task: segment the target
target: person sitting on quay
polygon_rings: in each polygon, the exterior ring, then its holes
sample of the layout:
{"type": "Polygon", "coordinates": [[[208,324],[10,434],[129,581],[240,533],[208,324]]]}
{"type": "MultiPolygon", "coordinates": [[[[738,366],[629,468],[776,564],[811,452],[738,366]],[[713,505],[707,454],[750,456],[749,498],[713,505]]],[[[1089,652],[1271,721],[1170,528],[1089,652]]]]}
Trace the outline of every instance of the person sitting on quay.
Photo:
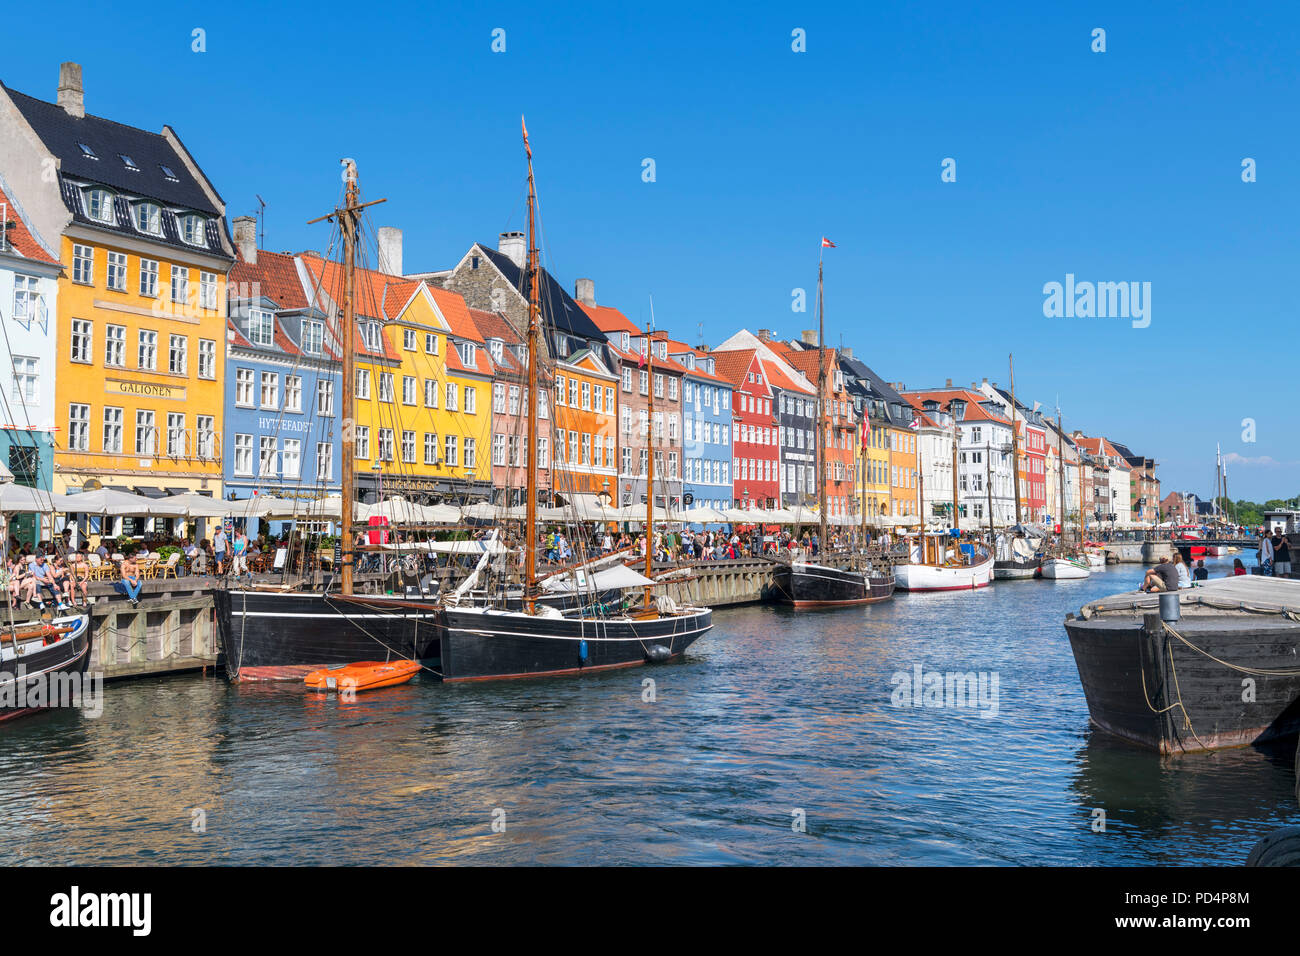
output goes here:
{"type": "Polygon", "coordinates": [[[43,591],[49,593],[60,611],[65,608],[62,589],[56,577],[54,569],[49,563],[44,553],[38,552],[31,566],[31,572],[33,584],[31,591],[32,595],[37,598],[39,609],[44,610],[46,605],[44,599],[39,593],[43,591]]]}
{"type": "Polygon", "coordinates": [[[1177,591],[1179,587],[1178,572],[1171,558],[1167,558],[1155,566],[1147,570],[1140,590],[1144,592],[1154,592],[1177,591]]]}
{"type": "Polygon", "coordinates": [[[1233,573],[1232,571],[1233,576],[1243,576],[1248,574],[1243,562],[1239,557],[1234,560],[1233,573]]]}
{"type": "Polygon", "coordinates": [[[82,549],[71,553],[66,561],[68,601],[74,606],[88,606],[90,602],[88,588],[90,565],[82,549]],[[78,589],[81,593],[81,603],[76,600],[78,589]]]}
{"type": "Polygon", "coordinates": [[[142,583],[138,566],[133,553],[122,558],[119,568],[120,580],[114,583],[114,587],[121,593],[125,595],[134,607],[138,607],[142,583]]]}
{"type": "Polygon", "coordinates": [[[1173,559],[1178,579],[1178,588],[1187,588],[1191,586],[1191,577],[1189,568],[1187,564],[1183,559],[1181,552],[1176,550],[1173,555],[1173,559]]]}
{"type": "Polygon", "coordinates": [[[1197,565],[1192,576],[1195,581],[1202,581],[1207,580],[1209,576],[1208,571],[1205,567],[1204,560],[1201,559],[1197,561],[1197,565]]]}
{"type": "Polygon", "coordinates": [[[1286,534],[1278,533],[1273,541],[1274,549],[1274,572],[1277,577],[1290,577],[1291,573],[1290,548],[1286,534]]]}

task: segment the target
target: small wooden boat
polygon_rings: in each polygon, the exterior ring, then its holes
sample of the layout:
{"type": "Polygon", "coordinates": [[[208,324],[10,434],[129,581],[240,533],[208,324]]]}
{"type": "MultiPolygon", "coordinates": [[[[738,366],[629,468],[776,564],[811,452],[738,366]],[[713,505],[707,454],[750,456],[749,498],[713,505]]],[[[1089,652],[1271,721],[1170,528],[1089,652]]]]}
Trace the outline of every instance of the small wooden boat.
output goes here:
{"type": "Polygon", "coordinates": [[[1044,557],[1041,567],[1041,576],[1048,579],[1061,580],[1069,580],[1088,578],[1091,572],[1087,559],[1081,556],[1066,555],[1044,557]]]}
{"type": "Polygon", "coordinates": [[[318,690],[337,691],[355,691],[370,690],[393,686],[408,682],[421,668],[420,662],[412,660],[398,660],[387,662],[355,662],[336,667],[321,668],[310,673],[304,679],[307,686],[318,690]]]}

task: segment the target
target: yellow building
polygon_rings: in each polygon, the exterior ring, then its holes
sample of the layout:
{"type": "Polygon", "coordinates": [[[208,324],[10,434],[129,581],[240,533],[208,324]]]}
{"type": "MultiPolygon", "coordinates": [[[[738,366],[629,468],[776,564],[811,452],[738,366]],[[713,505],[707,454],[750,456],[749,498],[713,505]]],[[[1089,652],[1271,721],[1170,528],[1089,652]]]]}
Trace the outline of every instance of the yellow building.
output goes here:
{"type": "MultiPolygon", "coordinates": [[[[448,495],[454,501],[491,494],[492,359],[462,297],[424,282],[360,268],[356,272],[356,355],[354,465],[357,487],[364,501],[397,495],[417,499],[448,495]]],[[[310,282],[335,299],[341,284],[341,268],[312,254],[300,256],[310,282]]]]}
{"type": "Polygon", "coordinates": [[[226,276],[234,258],[225,222],[224,203],[172,129],[155,134],[85,113],[80,66],[63,64],[56,104],[0,87],[0,171],[19,191],[39,233],[58,248],[64,272],[59,281],[56,323],[57,346],[50,369],[32,365],[29,375],[54,377],[54,492],[77,492],[90,480],[151,495],[193,490],[221,495],[226,276]]]}

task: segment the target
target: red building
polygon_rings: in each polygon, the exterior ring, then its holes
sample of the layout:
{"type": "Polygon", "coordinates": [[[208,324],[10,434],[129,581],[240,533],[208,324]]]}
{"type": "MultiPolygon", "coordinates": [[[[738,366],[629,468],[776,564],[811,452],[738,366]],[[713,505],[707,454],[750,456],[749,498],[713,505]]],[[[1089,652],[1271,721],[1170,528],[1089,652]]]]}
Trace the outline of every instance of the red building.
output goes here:
{"type": "Polygon", "coordinates": [[[1020,484],[1022,521],[1040,521],[1047,513],[1047,459],[1046,430],[1019,418],[1020,433],[1018,438],[1020,453],[1020,484]]]}
{"type": "Polygon", "coordinates": [[[779,480],[780,449],[773,391],[755,349],[743,349],[738,351],[712,352],[716,374],[732,384],[732,496],[734,506],[741,508],[777,508],[780,495],[779,480]]]}

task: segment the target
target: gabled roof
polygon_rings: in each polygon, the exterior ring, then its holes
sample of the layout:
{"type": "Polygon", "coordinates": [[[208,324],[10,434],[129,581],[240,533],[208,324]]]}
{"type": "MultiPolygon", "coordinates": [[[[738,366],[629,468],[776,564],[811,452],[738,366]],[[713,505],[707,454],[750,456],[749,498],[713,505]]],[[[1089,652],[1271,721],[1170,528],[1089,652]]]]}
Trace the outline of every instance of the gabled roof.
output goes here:
{"type": "Polygon", "coordinates": [[[122,191],[216,216],[221,214],[181,157],[164,136],[90,114],[80,117],[72,116],[61,107],[13,90],[2,85],[23,117],[48,150],[60,160],[60,170],[63,176],[102,184],[122,191]],[[131,158],[138,169],[129,169],[121,158],[123,154],[131,158]],[[80,144],[90,147],[97,159],[86,155],[80,144]],[[169,179],[161,168],[165,164],[175,176],[169,179]]]}
{"type": "Polygon", "coordinates": [[[4,236],[4,245],[0,247],[0,253],[17,256],[48,265],[59,265],[60,263],[34,234],[25,220],[21,207],[16,203],[10,191],[6,191],[4,182],[0,178],[0,203],[5,205],[4,223],[0,223],[4,236]]]}
{"type": "Polygon", "coordinates": [[[258,250],[256,264],[250,264],[238,255],[229,275],[227,286],[229,298],[240,299],[246,293],[252,296],[252,284],[257,284],[260,295],[275,302],[278,308],[287,310],[306,309],[310,306],[292,255],[258,250]]]}
{"type": "Polygon", "coordinates": [[[756,351],[752,349],[739,350],[713,353],[717,374],[726,381],[745,390],[750,383],[747,377],[750,370],[756,363],[756,351]]]}
{"type": "Polygon", "coordinates": [[[761,365],[770,385],[785,391],[811,396],[815,396],[815,390],[807,388],[794,378],[787,374],[779,362],[760,359],[761,365]]]}
{"type": "Polygon", "coordinates": [[[992,401],[989,397],[981,392],[962,388],[944,388],[931,390],[909,390],[904,393],[906,400],[915,405],[929,401],[937,401],[942,408],[955,399],[966,403],[963,421],[988,421],[1010,427],[1011,421],[1000,413],[991,412],[980,403],[992,401]]]}
{"type": "Polygon", "coordinates": [[[501,339],[505,343],[511,345],[521,345],[526,343],[522,332],[516,329],[505,316],[500,313],[482,310],[469,307],[468,312],[484,341],[491,338],[501,339]]]}
{"type": "MultiPolygon", "coordinates": [[[[542,319],[547,326],[583,339],[599,340],[605,337],[603,332],[546,269],[540,269],[539,301],[542,319]]],[[[524,271],[507,255],[482,243],[476,243],[475,247],[484,255],[524,299],[528,298],[524,289],[524,271]]]]}
{"type": "Polygon", "coordinates": [[[615,332],[627,332],[631,335],[640,335],[644,333],[619,310],[610,306],[589,305],[579,301],[578,304],[600,331],[607,334],[615,332]]]}

